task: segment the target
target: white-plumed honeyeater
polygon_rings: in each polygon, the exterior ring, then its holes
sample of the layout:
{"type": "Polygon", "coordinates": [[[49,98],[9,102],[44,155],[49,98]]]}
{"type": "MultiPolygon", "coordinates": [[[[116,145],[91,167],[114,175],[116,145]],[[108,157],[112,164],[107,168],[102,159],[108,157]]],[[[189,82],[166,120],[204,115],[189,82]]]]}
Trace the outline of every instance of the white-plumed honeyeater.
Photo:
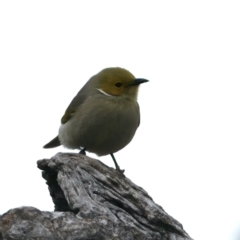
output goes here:
{"type": "Polygon", "coordinates": [[[132,139],[140,123],[140,115],[139,106],[137,100],[138,89],[140,84],[149,81],[141,78],[136,78],[128,70],[117,67],[115,68],[107,68],[90,78],[89,80],[72,100],[61,120],[58,136],[44,146],[44,148],[52,148],[62,145],[70,149],[81,149],[80,153],[85,154],[85,151],[93,152],[99,156],[111,154],[117,170],[121,171],[115,159],[113,154],[126,146],[132,139]]]}

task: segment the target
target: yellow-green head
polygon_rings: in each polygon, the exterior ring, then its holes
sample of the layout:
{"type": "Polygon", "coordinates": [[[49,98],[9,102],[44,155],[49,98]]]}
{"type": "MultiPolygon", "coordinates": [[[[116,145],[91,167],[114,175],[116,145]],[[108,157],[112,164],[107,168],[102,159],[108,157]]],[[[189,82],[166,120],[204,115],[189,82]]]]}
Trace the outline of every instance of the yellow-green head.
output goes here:
{"type": "Polygon", "coordinates": [[[132,73],[131,74],[128,70],[121,68],[117,67],[115,68],[107,68],[103,70],[96,75],[98,83],[97,82],[98,88],[98,90],[101,91],[106,94],[114,96],[124,96],[132,99],[136,99],[137,97],[138,88],[140,84],[149,81],[145,79],[136,79],[132,73]]]}

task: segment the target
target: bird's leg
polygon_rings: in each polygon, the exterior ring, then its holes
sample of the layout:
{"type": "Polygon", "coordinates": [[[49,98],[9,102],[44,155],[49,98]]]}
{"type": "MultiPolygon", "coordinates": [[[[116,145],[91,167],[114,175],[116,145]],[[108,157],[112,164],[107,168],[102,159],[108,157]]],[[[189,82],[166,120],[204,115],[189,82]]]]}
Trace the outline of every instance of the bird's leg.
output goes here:
{"type": "Polygon", "coordinates": [[[84,148],[78,153],[85,155],[86,155],[86,151],[85,153],[86,148],[84,148]]]}
{"type": "Polygon", "coordinates": [[[121,170],[118,164],[117,163],[117,162],[113,154],[114,153],[110,153],[111,156],[114,162],[116,170],[123,174],[125,170],[121,170]]]}

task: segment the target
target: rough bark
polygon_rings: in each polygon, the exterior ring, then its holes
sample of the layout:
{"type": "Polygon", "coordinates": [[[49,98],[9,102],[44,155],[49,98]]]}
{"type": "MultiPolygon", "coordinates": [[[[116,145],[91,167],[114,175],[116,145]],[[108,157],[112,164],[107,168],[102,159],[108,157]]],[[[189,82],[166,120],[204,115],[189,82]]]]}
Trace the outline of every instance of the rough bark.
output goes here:
{"type": "Polygon", "coordinates": [[[21,239],[42,239],[87,240],[108,240],[112,239],[127,240],[184,240],[191,239],[188,234],[184,231],[182,225],[164,211],[162,207],[153,202],[152,198],[144,190],[133,183],[127,178],[112,168],[108,167],[99,161],[83,155],[75,154],[60,153],[49,159],[39,160],[37,164],[42,171],[43,178],[47,180],[51,197],[55,205],[55,212],[45,212],[32,207],[25,207],[13,209],[0,216],[0,239],[12,239],[16,240],[21,239]]]}

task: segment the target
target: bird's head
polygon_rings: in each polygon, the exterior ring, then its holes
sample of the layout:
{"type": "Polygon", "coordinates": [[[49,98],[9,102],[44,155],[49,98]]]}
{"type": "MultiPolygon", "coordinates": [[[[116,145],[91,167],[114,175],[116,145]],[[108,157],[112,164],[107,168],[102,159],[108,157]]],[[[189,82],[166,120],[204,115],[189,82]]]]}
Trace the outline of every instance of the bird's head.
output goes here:
{"type": "Polygon", "coordinates": [[[135,78],[133,74],[131,74],[128,70],[121,68],[117,67],[115,68],[108,68],[104,69],[96,75],[97,83],[97,89],[105,95],[118,96],[126,97],[134,100],[137,98],[138,88],[141,83],[148,82],[148,80],[141,78],[135,78]]]}

